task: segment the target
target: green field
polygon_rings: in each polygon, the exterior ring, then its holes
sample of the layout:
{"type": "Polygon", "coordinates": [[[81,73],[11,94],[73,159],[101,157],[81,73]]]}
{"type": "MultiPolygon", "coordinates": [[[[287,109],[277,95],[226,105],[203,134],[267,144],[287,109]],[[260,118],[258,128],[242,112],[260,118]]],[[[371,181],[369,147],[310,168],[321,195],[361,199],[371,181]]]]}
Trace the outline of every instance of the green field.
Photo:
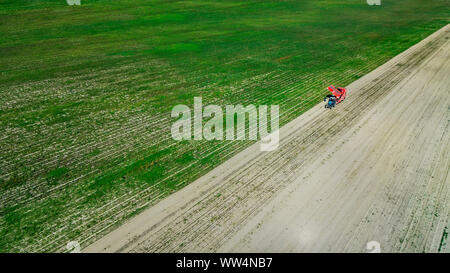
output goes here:
{"type": "Polygon", "coordinates": [[[180,103],[192,105],[194,96],[203,96],[203,104],[280,104],[280,125],[285,124],[321,101],[329,84],[344,86],[359,78],[450,22],[450,1],[382,0],[382,6],[368,6],[364,0],[246,1],[209,1],[81,0],[81,6],[68,6],[64,0],[0,0],[0,129],[0,252],[45,251],[64,251],[67,242],[77,240],[85,247],[132,216],[196,179],[249,145],[254,141],[173,141],[170,135],[171,108],[180,103]]]}

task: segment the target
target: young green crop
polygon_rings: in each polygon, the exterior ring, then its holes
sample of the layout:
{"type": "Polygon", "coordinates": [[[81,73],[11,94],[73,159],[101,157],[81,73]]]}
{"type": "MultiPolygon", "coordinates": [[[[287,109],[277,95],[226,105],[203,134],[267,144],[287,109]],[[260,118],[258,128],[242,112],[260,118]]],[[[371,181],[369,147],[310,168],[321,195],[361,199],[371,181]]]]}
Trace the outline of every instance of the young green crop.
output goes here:
{"type": "Polygon", "coordinates": [[[64,251],[67,242],[77,240],[84,247],[140,211],[193,181],[238,152],[249,146],[254,141],[175,141],[170,138],[170,110],[177,104],[192,105],[194,96],[201,96],[206,104],[280,105],[280,125],[285,124],[321,101],[329,84],[344,86],[372,70],[448,23],[449,8],[448,1],[382,0],[382,6],[368,6],[365,0],[281,1],[155,1],[133,0],[103,1],[81,1],[81,6],[69,6],[64,0],[30,1],[5,0],[0,3],[0,90],[2,98],[0,109],[0,197],[0,252],[39,251],[64,251]]]}

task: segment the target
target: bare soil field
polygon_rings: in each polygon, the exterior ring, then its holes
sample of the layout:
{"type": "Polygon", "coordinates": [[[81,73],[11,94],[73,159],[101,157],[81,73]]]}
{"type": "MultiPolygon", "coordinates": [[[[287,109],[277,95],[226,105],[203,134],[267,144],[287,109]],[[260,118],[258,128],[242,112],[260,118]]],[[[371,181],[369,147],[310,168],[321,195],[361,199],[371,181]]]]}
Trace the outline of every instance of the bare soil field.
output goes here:
{"type": "Polygon", "coordinates": [[[450,70],[450,24],[348,86],[347,99],[332,110],[324,109],[321,103],[281,128],[281,144],[274,152],[260,152],[258,143],[249,147],[199,179],[138,215],[84,250],[86,252],[341,252],[367,252],[367,242],[379,241],[382,252],[449,252],[447,233],[450,225],[450,180],[448,175],[450,166],[449,102],[450,70]]]}

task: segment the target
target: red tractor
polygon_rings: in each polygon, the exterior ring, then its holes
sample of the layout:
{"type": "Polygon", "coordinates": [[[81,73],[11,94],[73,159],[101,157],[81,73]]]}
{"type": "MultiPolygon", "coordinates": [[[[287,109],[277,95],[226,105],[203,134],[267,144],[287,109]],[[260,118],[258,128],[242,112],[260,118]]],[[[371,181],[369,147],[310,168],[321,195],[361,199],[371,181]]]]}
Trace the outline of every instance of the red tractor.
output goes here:
{"type": "Polygon", "coordinates": [[[330,109],[334,107],[337,104],[341,102],[345,99],[346,95],[346,89],[342,87],[336,87],[332,85],[331,84],[328,88],[328,90],[333,94],[331,95],[327,95],[324,99],[324,101],[326,101],[328,97],[328,100],[327,105],[326,103],[325,108],[329,108],[330,109]]]}

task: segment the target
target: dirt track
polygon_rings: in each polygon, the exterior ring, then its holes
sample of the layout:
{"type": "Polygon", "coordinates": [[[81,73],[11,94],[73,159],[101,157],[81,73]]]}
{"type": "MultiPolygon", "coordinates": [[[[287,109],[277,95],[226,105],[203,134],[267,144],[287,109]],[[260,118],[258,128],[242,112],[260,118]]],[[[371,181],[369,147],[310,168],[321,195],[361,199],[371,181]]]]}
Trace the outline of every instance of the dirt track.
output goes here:
{"type": "Polygon", "coordinates": [[[450,206],[450,179],[448,175],[450,166],[449,102],[450,80],[450,24],[349,86],[347,99],[333,110],[327,110],[320,104],[282,128],[280,148],[273,152],[260,152],[258,143],[240,153],[211,172],[147,210],[84,250],[89,251],[175,252],[367,252],[366,245],[369,241],[379,241],[382,252],[449,252],[450,206]]]}

